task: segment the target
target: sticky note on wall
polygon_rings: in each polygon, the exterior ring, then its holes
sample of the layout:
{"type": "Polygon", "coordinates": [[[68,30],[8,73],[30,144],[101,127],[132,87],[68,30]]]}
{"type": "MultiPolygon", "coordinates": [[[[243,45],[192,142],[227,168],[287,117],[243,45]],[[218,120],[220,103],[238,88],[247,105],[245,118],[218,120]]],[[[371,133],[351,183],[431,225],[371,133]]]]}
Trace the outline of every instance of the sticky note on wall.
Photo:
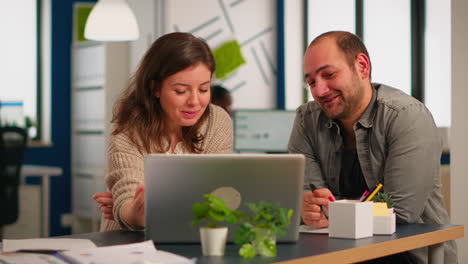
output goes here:
{"type": "Polygon", "coordinates": [[[83,41],[87,41],[87,40],[84,36],[85,27],[87,19],[93,7],[94,6],[89,6],[85,5],[81,6],[82,5],[78,5],[75,9],[75,37],[76,37],[75,41],[79,42],[83,41]]]}
{"type": "Polygon", "coordinates": [[[387,204],[383,202],[374,202],[373,205],[373,215],[376,216],[388,216],[389,214],[387,206],[387,204]]]}
{"type": "Polygon", "coordinates": [[[213,51],[213,55],[216,63],[216,68],[215,75],[217,79],[222,79],[226,77],[245,63],[245,60],[242,54],[241,48],[239,44],[236,40],[232,40],[224,43],[219,47],[213,51]]]}

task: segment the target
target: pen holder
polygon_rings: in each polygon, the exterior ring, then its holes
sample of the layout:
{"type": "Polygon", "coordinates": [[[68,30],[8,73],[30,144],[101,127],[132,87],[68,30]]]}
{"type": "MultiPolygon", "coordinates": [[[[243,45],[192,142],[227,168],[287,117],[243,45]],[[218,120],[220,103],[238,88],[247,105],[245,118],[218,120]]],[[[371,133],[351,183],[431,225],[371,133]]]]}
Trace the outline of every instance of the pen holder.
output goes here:
{"type": "Polygon", "coordinates": [[[396,216],[394,212],[393,213],[393,208],[389,208],[388,210],[390,215],[386,216],[375,216],[373,217],[374,223],[373,233],[376,235],[390,235],[396,232],[396,216]]]}
{"type": "Polygon", "coordinates": [[[368,237],[373,237],[373,202],[361,202],[357,200],[338,200],[334,202],[329,202],[329,237],[342,238],[356,239],[368,237]]]}

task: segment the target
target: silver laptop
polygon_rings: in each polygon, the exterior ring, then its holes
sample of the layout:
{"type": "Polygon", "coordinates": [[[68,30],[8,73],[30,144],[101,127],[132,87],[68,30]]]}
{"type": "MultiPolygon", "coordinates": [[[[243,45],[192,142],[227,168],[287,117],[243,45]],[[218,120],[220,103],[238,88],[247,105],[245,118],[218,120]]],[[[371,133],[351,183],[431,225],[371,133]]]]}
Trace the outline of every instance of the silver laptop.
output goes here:
{"type": "MultiPolygon", "coordinates": [[[[303,155],[295,154],[187,154],[181,155],[151,154],[146,156],[144,168],[145,176],[145,203],[146,237],[158,243],[199,242],[199,226],[191,226],[190,224],[193,219],[192,208],[193,203],[203,201],[203,194],[214,193],[224,200],[231,206],[239,205],[238,209],[248,213],[245,203],[264,200],[274,203],[279,203],[281,207],[294,210],[290,225],[285,236],[278,238],[278,242],[292,242],[298,240],[298,228],[300,220],[300,209],[303,184],[305,160],[303,155]]],[[[229,233],[228,240],[233,241],[234,231],[238,225],[229,226],[229,233]]]]}

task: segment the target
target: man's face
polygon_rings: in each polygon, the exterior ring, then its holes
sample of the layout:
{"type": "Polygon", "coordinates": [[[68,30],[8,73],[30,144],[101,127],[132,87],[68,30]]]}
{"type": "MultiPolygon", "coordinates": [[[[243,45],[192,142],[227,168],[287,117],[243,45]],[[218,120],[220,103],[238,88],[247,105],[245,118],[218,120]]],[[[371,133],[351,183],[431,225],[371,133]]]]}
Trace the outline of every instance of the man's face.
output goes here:
{"type": "Polygon", "coordinates": [[[351,68],[347,63],[344,55],[338,48],[333,38],[325,38],[315,44],[307,49],[304,59],[304,69],[305,79],[308,84],[313,97],[323,110],[326,115],[332,119],[346,119],[353,115],[360,107],[364,102],[364,97],[365,89],[355,64],[351,68]]]}

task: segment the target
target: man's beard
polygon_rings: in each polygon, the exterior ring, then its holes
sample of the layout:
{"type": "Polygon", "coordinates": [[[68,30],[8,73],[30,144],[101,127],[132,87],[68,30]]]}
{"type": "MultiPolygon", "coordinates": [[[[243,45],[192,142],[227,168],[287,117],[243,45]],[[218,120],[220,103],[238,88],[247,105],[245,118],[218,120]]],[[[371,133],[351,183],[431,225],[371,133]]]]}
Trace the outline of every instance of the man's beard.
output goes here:
{"type": "Polygon", "coordinates": [[[352,86],[345,88],[357,92],[350,94],[347,98],[343,97],[343,93],[340,91],[338,100],[340,100],[338,107],[342,109],[335,113],[333,113],[322,106],[323,111],[328,118],[336,120],[341,120],[346,119],[349,117],[359,108],[360,102],[364,96],[364,87],[361,87],[360,83],[359,83],[356,75],[354,75],[353,80],[351,85],[352,86]]]}

